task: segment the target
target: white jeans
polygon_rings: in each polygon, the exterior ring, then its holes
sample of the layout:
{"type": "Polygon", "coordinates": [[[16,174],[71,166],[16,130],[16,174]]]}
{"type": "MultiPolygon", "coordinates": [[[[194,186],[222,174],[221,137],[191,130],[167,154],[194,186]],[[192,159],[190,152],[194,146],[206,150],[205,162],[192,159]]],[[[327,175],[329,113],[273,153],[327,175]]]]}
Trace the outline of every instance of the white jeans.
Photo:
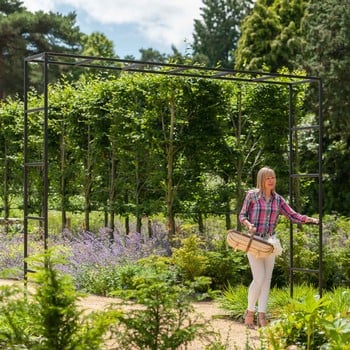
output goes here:
{"type": "Polygon", "coordinates": [[[247,253],[247,255],[253,276],[253,280],[250,285],[248,292],[248,311],[254,311],[255,309],[256,303],[258,303],[258,312],[266,312],[269,293],[270,291],[271,280],[275,261],[275,255],[273,254],[265,258],[258,258],[251,253],[247,253]]]}

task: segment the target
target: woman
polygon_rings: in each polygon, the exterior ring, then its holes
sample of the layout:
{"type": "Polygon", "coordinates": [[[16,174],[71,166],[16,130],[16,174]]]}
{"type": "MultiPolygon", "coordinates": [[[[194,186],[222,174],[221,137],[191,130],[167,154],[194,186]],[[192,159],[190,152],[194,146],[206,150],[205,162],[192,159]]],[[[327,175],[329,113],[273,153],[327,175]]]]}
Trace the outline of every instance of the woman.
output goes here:
{"type": "MultiPolygon", "coordinates": [[[[275,234],[275,229],[278,223],[279,214],[284,214],[291,222],[302,224],[307,223],[318,224],[318,219],[312,218],[295,212],[286,202],[284,198],[275,191],[276,181],[275,171],[268,167],[264,167],[257,173],[257,188],[247,192],[239,217],[240,222],[249,230],[250,234],[254,234],[266,240],[275,234]]],[[[258,257],[248,252],[247,254],[253,278],[248,291],[248,307],[244,317],[245,325],[249,328],[254,328],[254,311],[257,302],[258,304],[258,327],[266,326],[266,311],[271,281],[275,260],[275,255],[273,254],[265,258],[258,257]]]]}

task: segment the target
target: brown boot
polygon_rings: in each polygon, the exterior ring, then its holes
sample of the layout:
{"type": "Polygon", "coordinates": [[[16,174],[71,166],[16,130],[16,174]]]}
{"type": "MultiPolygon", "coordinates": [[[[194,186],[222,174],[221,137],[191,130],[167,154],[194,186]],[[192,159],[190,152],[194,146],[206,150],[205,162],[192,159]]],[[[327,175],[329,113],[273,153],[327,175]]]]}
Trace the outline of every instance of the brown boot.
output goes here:
{"type": "Polygon", "coordinates": [[[266,318],[266,313],[260,312],[258,314],[258,327],[263,327],[267,326],[268,322],[266,318]]]}
{"type": "Polygon", "coordinates": [[[255,329],[254,322],[254,311],[251,311],[247,310],[244,315],[244,322],[247,327],[247,328],[251,329],[255,329]]]}

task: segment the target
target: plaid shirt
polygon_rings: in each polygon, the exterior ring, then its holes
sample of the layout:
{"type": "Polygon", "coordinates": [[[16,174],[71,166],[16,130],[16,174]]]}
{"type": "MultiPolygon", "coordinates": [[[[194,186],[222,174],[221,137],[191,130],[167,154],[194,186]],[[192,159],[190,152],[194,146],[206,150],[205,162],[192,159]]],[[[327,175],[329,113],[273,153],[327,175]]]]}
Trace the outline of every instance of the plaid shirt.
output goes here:
{"type": "Polygon", "coordinates": [[[274,191],[269,201],[266,200],[262,192],[257,189],[247,191],[239,217],[240,222],[247,220],[256,227],[256,235],[263,237],[273,235],[278,222],[279,214],[285,215],[292,223],[305,223],[307,217],[296,212],[287,204],[284,198],[274,191]]]}

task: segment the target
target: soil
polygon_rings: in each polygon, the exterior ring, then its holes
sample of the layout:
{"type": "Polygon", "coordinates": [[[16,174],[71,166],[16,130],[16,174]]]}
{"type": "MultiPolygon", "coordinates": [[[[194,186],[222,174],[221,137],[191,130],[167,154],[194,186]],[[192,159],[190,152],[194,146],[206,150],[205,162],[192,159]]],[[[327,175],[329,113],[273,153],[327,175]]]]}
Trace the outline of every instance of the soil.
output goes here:
{"type": "MultiPolygon", "coordinates": [[[[218,333],[217,341],[226,346],[226,350],[237,350],[246,349],[247,342],[253,348],[258,348],[260,343],[259,338],[259,332],[256,330],[248,330],[243,323],[230,320],[224,312],[215,301],[204,302],[195,302],[193,305],[196,314],[199,314],[205,318],[212,329],[218,333]]],[[[111,298],[90,295],[80,300],[79,305],[87,312],[97,310],[103,310],[108,305],[112,304],[115,299],[111,298]]],[[[204,350],[207,344],[204,340],[198,339],[186,347],[186,350],[204,350]]],[[[0,285],[9,285],[14,283],[16,281],[0,279],[0,285]]]]}

